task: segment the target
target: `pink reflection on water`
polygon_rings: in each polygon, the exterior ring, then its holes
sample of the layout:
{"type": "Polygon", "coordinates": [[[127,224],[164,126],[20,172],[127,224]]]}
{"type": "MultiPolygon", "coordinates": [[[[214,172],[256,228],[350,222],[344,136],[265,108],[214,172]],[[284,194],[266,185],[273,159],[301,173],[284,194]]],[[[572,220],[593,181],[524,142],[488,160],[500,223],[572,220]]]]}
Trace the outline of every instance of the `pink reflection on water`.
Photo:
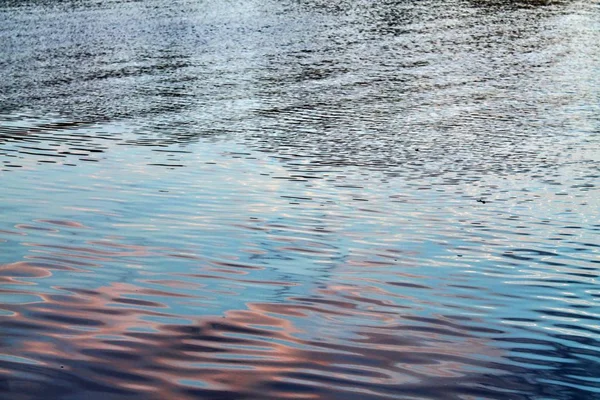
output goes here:
{"type": "Polygon", "coordinates": [[[35,221],[38,222],[45,223],[64,227],[75,228],[83,229],[84,228],[88,228],[88,227],[79,222],[66,220],[57,220],[42,219],[35,221]]]}
{"type": "MultiPolygon", "coordinates": [[[[30,359],[57,373],[67,373],[110,387],[134,391],[150,398],[189,398],[227,392],[256,397],[318,399],[326,399],[352,392],[381,395],[385,398],[395,398],[388,393],[399,390],[405,385],[441,386],[453,379],[468,379],[474,368],[487,366],[478,356],[499,357],[499,353],[483,339],[469,336],[462,327],[437,314],[428,320],[407,319],[409,308],[391,301],[392,297],[372,279],[353,279],[351,284],[329,281],[302,296],[290,296],[278,302],[248,302],[245,309],[231,309],[220,315],[182,315],[156,298],[202,299],[211,296],[210,284],[225,278],[209,274],[192,274],[188,278],[203,278],[206,283],[188,282],[183,275],[172,274],[172,279],[151,279],[134,283],[116,282],[90,289],[54,287],[65,294],[39,294],[40,302],[2,306],[13,313],[2,328],[19,334],[9,345],[1,342],[0,352],[5,355],[30,359]],[[193,295],[170,291],[168,287],[194,289],[193,295]],[[144,284],[161,284],[165,290],[150,288],[144,284]]],[[[99,240],[102,249],[72,246],[36,246],[51,250],[47,258],[60,260],[63,251],[75,250],[86,253],[97,262],[111,257],[152,254],[152,249],[99,240]]],[[[13,283],[20,278],[48,279],[55,270],[72,271],[76,268],[65,266],[73,258],[66,258],[63,263],[26,261],[0,266],[0,279],[13,283]]],[[[237,262],[215,262],[221,269],[235,271],[240,267],[237,262]]],[[[414,306],[415,300],[407,296],[396,296],[414,306]]],[[[72,390],[86,391],[84,386],[72,390]]],[[[241,268],[244,277],[249,270],[241,268]]]]}

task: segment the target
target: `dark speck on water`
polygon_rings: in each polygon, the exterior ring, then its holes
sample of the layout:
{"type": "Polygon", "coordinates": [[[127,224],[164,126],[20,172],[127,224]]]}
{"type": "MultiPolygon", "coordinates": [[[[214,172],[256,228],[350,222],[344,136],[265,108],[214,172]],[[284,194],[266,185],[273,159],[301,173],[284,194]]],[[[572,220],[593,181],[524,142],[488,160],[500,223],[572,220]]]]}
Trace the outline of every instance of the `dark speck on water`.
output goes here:
{"type": "Polygon", "coordinates": [[[567,400],[600,399],[600,290],[598,285],[600,261],[600,4],[585,0],[427,0],[423,1],[295,0],[144,0],[3,0],[0,11],[0,399],[138,400],[167,399],[430,399],[567,400]]]}

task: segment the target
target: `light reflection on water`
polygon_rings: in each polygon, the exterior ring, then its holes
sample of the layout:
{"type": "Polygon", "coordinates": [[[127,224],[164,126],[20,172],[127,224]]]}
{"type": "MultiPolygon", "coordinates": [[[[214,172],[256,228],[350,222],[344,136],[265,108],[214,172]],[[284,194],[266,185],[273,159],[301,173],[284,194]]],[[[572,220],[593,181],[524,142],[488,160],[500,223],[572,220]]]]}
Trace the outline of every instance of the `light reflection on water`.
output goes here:
{"type": "Polygon", "coordinates": [[[62,3],[35,1],[0,5],[2,60],[0,147],[2,193],[0,231],[0,398],[207,398],[224,399],[295,398],[581,399],[598,395],[598,264],[600,219],[598,194],[599,9],[594,3],[387,2],[379,3],[299,1],[259,4],[248,2],[155,2],[62,3]]]}

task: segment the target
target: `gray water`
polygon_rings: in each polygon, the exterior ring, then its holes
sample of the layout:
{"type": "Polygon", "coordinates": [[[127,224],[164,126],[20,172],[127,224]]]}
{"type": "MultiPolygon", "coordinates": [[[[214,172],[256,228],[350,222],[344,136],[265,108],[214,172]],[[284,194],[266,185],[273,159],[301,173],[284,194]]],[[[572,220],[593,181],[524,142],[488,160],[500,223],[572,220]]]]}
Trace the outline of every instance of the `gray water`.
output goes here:
{"type": "Polygon", "coordinates": [[[600,399],[600,292],[598,281],[600,262],[600,5],[595,1],[244,1],[3,1],[0,9],[0,399],[600,399]]]}

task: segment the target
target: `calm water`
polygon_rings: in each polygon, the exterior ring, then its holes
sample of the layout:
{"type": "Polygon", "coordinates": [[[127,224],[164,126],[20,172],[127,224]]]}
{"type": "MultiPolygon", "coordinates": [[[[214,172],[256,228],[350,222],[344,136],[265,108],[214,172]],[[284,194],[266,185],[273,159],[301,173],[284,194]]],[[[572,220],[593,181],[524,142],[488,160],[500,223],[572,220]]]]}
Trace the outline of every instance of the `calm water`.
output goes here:
{"type": "Polygon", "coordinates": [[[310,0],[100,1],[2,0],[0,6],[0,399],[12,399],[600,399],[600,4],[596,1],[422,1],[310,0]]]}

